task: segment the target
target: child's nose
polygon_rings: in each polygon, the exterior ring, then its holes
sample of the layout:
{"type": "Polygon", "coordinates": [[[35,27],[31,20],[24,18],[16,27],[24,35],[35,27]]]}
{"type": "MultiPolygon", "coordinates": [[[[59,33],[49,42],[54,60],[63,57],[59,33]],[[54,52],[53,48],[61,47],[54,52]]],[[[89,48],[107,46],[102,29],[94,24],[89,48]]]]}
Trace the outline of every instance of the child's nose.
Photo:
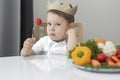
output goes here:
{"type": "Polygon", "coordinates": [[[54,25],[51,25],[50,30],[54,30],[55,29],[54,25]]]}

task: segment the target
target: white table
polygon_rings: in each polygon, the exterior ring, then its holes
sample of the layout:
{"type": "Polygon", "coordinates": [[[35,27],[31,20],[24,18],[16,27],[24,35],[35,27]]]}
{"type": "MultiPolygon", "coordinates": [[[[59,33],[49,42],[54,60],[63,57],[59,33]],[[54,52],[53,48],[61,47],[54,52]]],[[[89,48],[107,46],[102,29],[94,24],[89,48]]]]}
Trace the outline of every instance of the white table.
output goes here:
{"type": "Polygon", "coordinates": [[[108,74],[110,73],[98,73],[83,71],[76,68],[72,66],[71,65],[67,59],[62,57],[63,58],[57,57],[44,56],[36,55],[38,56],[33,56],[26,58],[20,57],[22,56],[6,57],[1,57],[0,60],[0,80],[120,80],[120,73],[108,74]]]}

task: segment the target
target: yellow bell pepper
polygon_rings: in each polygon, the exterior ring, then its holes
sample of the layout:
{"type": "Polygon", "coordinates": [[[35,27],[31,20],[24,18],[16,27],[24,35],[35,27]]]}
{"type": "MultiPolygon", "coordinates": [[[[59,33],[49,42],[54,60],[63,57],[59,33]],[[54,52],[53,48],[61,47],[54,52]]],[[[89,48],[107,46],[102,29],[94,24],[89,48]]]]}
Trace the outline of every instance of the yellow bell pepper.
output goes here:
{"type": "Polygon", "coordinates": [[[77,46],[71,54],[71,56],[75,64],[82,66],[86,65],[84,64],[89,64],[91,60],[92,52],[90,48],[86,46],[77,46]]]}

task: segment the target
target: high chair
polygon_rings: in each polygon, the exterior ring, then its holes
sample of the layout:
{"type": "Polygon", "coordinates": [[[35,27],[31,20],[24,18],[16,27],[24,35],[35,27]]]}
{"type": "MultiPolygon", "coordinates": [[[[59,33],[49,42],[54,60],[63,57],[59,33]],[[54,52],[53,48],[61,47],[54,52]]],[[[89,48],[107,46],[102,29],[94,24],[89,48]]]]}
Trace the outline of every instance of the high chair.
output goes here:
{"type": "MultiPolygon", "coordinates": [[[[38,41],[40,37],[47,35],[47,30],[46,32],[47,27],[47,23],[45,23],[43,22],[40,26],[36,26],[34,30],[34,36],[36,39],[36,41],[38,41]]],[[[80,22],[76,22],[75,25],[76,34],[78,39],[77,40],[78,42],[82,42],[82,37],[83,39],[82,34],[83,36],[82,28],[82,24],[80,22]]]]}

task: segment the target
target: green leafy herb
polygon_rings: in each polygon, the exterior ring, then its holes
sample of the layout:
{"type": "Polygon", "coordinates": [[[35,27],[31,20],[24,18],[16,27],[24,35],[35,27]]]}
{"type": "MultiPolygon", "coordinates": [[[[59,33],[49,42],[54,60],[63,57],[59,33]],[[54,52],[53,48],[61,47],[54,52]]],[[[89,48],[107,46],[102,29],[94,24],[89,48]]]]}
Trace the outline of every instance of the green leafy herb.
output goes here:
{"type": "Polygon", "coordinates": [[[119,49],[120,49],[120,45],[116,45],[116,48],[119,49]]]}
{"type": "Polygon", "coordinates": [[[92,51],[92,58],[97,58],[95,57],[99,54],[100,50],[97,45],[95,41],[96,40],[86,40],[88,41],[84,43],[80,43],[81,46],[88,46],[92,51]]]}

